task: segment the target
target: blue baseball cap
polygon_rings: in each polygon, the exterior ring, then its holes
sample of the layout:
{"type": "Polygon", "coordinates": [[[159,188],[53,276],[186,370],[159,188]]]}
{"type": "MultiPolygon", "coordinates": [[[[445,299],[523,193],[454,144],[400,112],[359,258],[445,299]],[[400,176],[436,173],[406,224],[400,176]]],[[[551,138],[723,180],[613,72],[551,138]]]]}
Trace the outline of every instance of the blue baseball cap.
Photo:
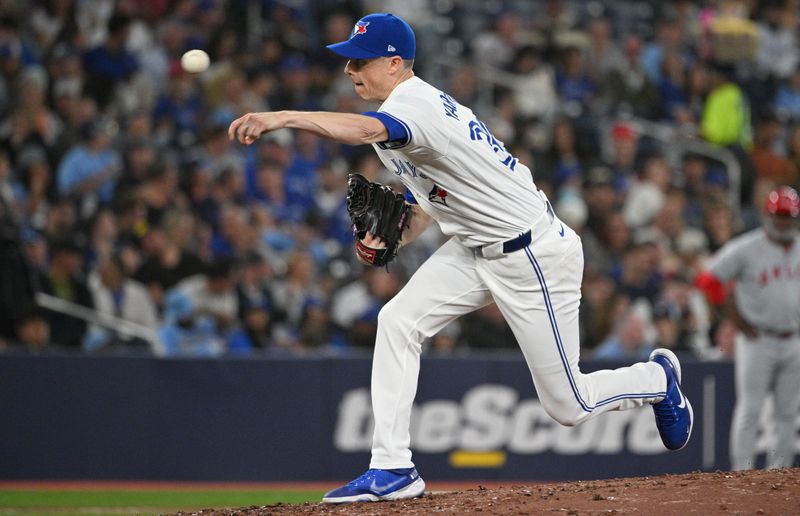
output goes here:
{"type": "Polygon", "coordinates": [[[404,59],[414,59],[416,50],[416,42],[414,32],[407,22],[393,14],[383,13],[376,13],[364,17],[356,23],[349,39],[343,42],[328,45],[327,48],[340,55],[352,59],[370,59],[380,57],[400,56],[404,59]]]}

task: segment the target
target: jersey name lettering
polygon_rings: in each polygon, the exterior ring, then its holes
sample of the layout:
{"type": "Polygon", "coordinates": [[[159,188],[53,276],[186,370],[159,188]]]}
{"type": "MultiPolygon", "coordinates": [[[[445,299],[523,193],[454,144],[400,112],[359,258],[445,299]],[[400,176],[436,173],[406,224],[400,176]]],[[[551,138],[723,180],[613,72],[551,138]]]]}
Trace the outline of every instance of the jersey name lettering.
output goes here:
{"type": "Polygon", "coordinates": [[[457,106],[454,99],[446,93],[440,92],[439,98],[443,101],[443,106],[445,111],[445,115],[459,121],[457,110],[457,106]]]}
{"type": "Polygon", "coordinates": [[[410,162],[406,160],[401,160],[392,158],[391,161],[395,168],[394,173],[399,176],[405,173],[413,177],[417,177],[416,167],[410,162]]]}
{"type": "Polygon", "coordinates": [[[471,141],[485,141],[491,146],[493,151],[501,157],[501,163],[507,167],[513,172],[518,161],[505,148],[503,144],[493,136],[486,125],[482,121],[475,119],[469,123],[471,141]]]}

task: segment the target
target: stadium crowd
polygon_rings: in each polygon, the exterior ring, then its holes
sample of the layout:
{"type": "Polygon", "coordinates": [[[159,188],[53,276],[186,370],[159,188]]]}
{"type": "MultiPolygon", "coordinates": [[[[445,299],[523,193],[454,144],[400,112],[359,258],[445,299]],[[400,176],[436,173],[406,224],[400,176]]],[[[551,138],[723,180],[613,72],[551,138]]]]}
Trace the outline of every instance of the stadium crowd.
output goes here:
{"type": "MultiPolygon", "coordinates": [[[[556,212],[582,236],[586,260],[581,314],[584,357],[645,360],[654,346],[711,359],[730,355],[735,326],[692,285],[706,258],[735,235],[758,225],[765,192],[779,183],[797,186],[800,167],[800,67],[797,42],[798,1],[519,1],[91,0],[0,1],[0,349],[36,352],[69,349],[86,353],[140,352],[187,356],[277,353],[335,352],[372,346],[379,309],[444,239],[435,227],[405,248],[389,269],[366,269],[356,262],[344,197],[348,170],[400,186],[369,149],[332,144],[307,133],[277,132],[247,148],[228,141],[227,124],[245,112],[288,109],[362,112],[372,108],[356,97],[338,59],[323,46],[344,38],[364,12],[392,11],[409,20],[419,37],[415,71],[475,110],[510,151],[533,169],[535,182],[554,201],[556,212]],[[138,335],[36,306],[35,291],[137,324],[138,335]],[[195,76],[181,70],[180,55],[195,47],[211,54],[212,68],[195,76]]],[[[460,319],[431,340],[428,353],[449,353],[517,346],[494,304],[460,319]]]]}

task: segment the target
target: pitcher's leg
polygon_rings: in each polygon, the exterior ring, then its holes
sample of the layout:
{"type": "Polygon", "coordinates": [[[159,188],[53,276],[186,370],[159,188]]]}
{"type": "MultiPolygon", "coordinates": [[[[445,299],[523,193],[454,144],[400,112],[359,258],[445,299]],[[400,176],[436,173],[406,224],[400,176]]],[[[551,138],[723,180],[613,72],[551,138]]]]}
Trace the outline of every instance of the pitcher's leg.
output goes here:
{"type": "Polygon", "coordinates": [[[373,360],[372,379],[372,404],[375,423],[373,438],[371,468],[392,469],[412,467],[410,444],[410,423],[411,409],[416,393],[420,362],[421,345],[424,339],[436,333],[455,318],[486,305],[490,300],[487,289],[475,271],[475,258],[469,250],[452,240],[445,244],[421,266],[401,291],[381,310],[378,320],[378,330],[373,360]]]}
{"type": "Polygon", "coordinates": [[[532,246],[487,265],[494,272],[485,280],[519,343],[531,371],[541,403],[551,416],[564,425],[573,425],[606,411],[632,408],[661,400],[665,396],[666,377],[662,367],[652,362],[636,364],[630,367],[584,374],[579,369],[579,334],[578,311],[583,264],[580,242],[575,236],[573,242],[546,248],[556,250],[537,256],[532,246]]]}
{"type": "Polygon", "coordinates": [[[778,468],[793,467],[795,455],[795,444],[797,437],[797,421],[800,409],[800,354],[800,342],[796,339],[777,343],[781,349],[781,360],[777,366],[774,390],[774,417],[776,437],[776,447],[768,453],[767,468],[778,468]]]}
{"type": "Polygon", "coordinates": [[[773,371],[773,360],[765,343],[749,339],[740,334],[736,337],[735,350],[735,368],[736,402],[732,420],[730,444],[731,469],[738,470],[754,468],[756,440],[760,413],[771,383],[773,371]]]}

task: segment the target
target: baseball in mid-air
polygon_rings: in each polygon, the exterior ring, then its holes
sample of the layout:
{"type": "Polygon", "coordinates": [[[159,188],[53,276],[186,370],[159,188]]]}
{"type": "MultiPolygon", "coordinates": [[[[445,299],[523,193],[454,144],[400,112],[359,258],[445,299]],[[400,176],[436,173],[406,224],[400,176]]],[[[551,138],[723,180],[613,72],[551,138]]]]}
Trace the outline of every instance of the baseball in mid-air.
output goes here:
{"type": "Polygon", "coordinates": [[[186,72],[193,73],[199,73],[205,71],[210,66],[210,57],[204,50],[197,49],[186,51],[181,58],[181,66],[186,72]]]}

